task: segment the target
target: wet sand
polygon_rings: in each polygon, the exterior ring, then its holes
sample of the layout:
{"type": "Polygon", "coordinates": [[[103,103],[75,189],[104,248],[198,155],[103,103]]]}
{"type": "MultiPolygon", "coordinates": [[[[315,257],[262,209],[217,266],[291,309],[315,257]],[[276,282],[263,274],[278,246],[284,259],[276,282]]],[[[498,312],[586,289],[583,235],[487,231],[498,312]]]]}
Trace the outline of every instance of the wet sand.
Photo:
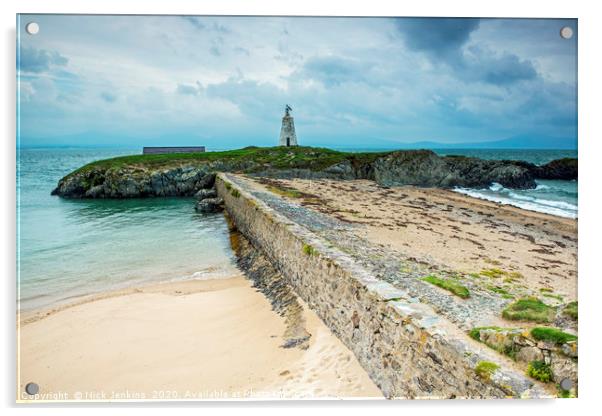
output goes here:
{"type": "Polygon", "coordinates": [[[271,187],[286,187],[303,192],[291,198],[310,208],[335,217],[348,223],[357,224],[357,234],[371,242],[387,246],[405,257],[470,274],[488,270],[500,270],[503,278],[509,276],[519,285],[546,296],[558,296],[566,301],[577,300],[577,220],[558,217],[473,198],[449,190],[408,187],[385,188],[366,180],[344,181],[294,179],[290,180],[271,180],[271,187]]]}
{"type": "Polygon", "coordinates": [[[273,311],[268,300],[253,288],[248,280],[241,276],[228,279],[171,283],[131,289],[99,295],[76,304],[22,317],[20,328],[19,391],[31,380],[40,386],[40,400],[206,399],[253,398],[382,397],[381,393],[361,367],[353,355],[304,304],[304,313],[307,331],[311,334],[308,348],[283,348],[283,335],[286,329],[285,320],[273,311]]]}

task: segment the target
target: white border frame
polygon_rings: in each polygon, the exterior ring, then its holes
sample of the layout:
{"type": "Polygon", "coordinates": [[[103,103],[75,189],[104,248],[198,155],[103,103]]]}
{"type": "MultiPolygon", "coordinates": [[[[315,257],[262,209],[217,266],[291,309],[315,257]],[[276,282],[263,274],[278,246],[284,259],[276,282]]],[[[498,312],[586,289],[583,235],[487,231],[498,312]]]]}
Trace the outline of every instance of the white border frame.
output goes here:
{"type": "MultiPolygon", "coordinates": [[[[26,0],[5,0],[1,3],[3,32],[2,75],[4,97],[0,105],[4,131],[2,176],[3,194],[2,214],[4,235],[2,246],[4,313],[2,321],[3,347],[2,404],[13,412],[16,394],[15,353],[15,257],[15,155],[15,39],[16,13],[173,14],[266,15],[426,16],[485,17],[562,17],[579,19],[579,100],[579,159],[581,179],[579,183],[579,299],[581,307],[580,336],[580,398],[576,400],[520,401],[480,401],[322,402],[275,402],[185,403],[176,406],[181,410],[195,412],[232,410],[264,415],[268,413],[307,414],[318,409],[336,411],[333,407],[345,407],[345,413],[364,413],[377,406],[379,412],[419,411],[429,413],[507,415],[518,411],[544,413],[548,415],[580,412],[595,408],[602,367],[596,350],[601,344],[597,306],[600,298],[602,276],[596,258],[600,252],[600,217],[596,215],[601,200],[599,188],[602,177],[598,169],[602,136],[599,112],[601,62],[598,43],[602,36],[602,18],[593,1],[562,1],[528,2],[524,0],[509,0],[493,2],[466,0],[423,0],[416,2],[388,2],[384,0],[357,1],[347,0],[306,0],[295,2],[284,0],[233,0],[223,1],[150,0],[140,1],[108,0],[93,2],[26,0]]],[[[163,415],[174,403],[151,403],[146,405],[98,405],[45,405],[43,413],[74,412],[98,413],[122,406],[132,411],[163,415]],[[141,410],[145,406],[154,408],[141,410]]],[[[28,413],[41,406],[19,405],[28,413]]]]}

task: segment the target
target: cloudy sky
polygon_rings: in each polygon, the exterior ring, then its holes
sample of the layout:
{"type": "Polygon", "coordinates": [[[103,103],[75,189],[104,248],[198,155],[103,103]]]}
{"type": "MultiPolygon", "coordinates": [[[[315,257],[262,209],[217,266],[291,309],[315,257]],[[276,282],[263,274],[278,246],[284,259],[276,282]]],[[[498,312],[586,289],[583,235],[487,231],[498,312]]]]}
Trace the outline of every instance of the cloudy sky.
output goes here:
{"type": "Polygon", "coordinates": [[[20,20],[18,54],[20,132],[22,145],[203,144],[213,148],[225,148],[276,144],[285,103],[291,104],[300,144],[345,147],[393,147],[412,142],[431,141],[446,143],[491,141],[513,137],[554,137],[573,143],[576,139],[576,36],[567,41],[558,35],[564,25],[577,29],[575,20],[483,19],[233,17],[22,15],[20,20]],[[26,34],[23,27],[32,20],[40,24],[40,32],[34,36],[26,34]]]}

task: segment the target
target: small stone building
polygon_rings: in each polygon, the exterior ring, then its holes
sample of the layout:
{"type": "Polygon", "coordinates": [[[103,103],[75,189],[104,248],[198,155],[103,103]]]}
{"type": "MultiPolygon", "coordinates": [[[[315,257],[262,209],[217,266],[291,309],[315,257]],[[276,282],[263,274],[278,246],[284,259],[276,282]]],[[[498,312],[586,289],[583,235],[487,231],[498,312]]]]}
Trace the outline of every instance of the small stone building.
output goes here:
{"type": "Polygon", "coordinates": [[[285,114],[282,120],[282,125],[280,134],[279,145],[282,146],[298,146],[295,130],[293,117],[289,114],[293,109],[288,105],[286,105],[285,110],[285,114]]]}

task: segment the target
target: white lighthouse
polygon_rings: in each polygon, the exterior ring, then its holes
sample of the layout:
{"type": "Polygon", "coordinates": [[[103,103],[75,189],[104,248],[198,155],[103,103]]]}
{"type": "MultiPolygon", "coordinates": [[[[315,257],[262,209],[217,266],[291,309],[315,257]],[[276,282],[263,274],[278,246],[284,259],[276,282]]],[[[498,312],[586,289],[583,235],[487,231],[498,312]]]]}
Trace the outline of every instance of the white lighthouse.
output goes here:
{"type": "Polygon", "coordinates": [[[282,146],[298,146],[295,130],[293,117],[289,114],[293,109],[287,104],[285,108],[285,114],[282,120],[282,125],[280,134],[279,145],[282,146]]]}

